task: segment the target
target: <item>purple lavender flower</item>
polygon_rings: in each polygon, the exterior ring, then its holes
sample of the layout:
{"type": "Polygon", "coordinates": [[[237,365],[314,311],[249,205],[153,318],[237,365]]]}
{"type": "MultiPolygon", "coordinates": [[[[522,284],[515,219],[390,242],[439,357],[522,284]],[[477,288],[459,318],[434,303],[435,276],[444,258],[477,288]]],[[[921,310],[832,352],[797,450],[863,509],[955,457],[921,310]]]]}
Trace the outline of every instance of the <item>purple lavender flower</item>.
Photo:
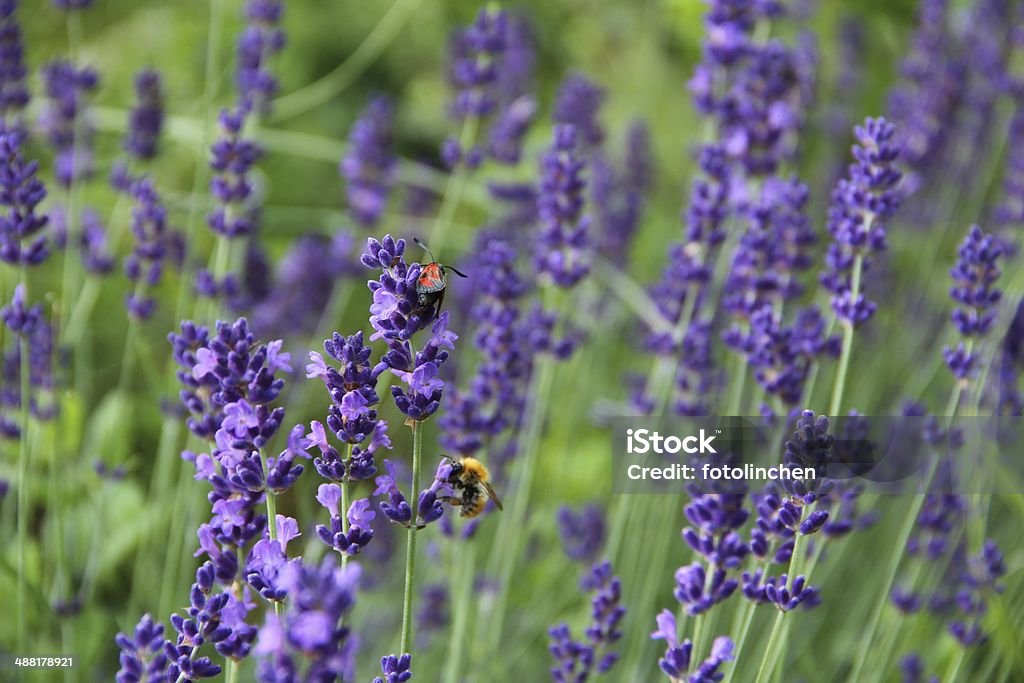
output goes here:
{"type": "Polygon", "coordinates": [[[27,71],[24,62],[24,48],[21,28],[15,16],[17,0],[5,0],[0,6],[0,121],[4,130],[12,130],[21,125],[21,116],[30,99],[30,94],[25,82],[27,71]]]}
{"type": "Polygon", "coordinates": [[[277,92],[278,86],[277,80],[268,67],[269,60],[285,46],[285,36],[280,24],[284,4],[278,0],[247,0],[245,7],[246,26],[239,36],[236,47],[237,68],[235,78],[241,108],[247,112],[252,111],[264,115],[270,111],[270,102],[277,92]]]}
{"type": "Polygon", "coordinates": [[[1007,142],[1008,155],[1003,177],[1003,196],[1000,204],[995,213],[995,218],[1003,225],[1019,225],[1024,224],[1024,155],[1019,152],[1024,141],[1024,111],[1018,109],[1011,122],[1007,142]]]}
{"type": "Polygon", "coordinates": [[[43,67],[43,76],[47,98],[46,105],[40,116],[39,125],[57,154],[55,173],[58,183],[67,188],[74,181],[90,177],[94,169],[94,160],[92,148],[93,129],[87,118],[87,97],[99,86],[99,75],[87,66],[80,69],[69,62],[56,59],[43,67]]]}
{"type": "MultiPolygon", "coordinates": [[[[55,387],[54,368],[54,329],[44,316],[42,304],[26,305],[24,286],[18,285],[15,289],[11,302],[0,309],[0,318],[13,334],[2,358],[2,386],[0,390],[0,400],[5,407],[16,409],[21,407],[22,396],[21,391],[22,354],[27,346],[30,394],[28,398],[31,415],[44,421],[57,415],[57,403],[50,395],[55,387]]],[[[5,417],[3,435],[12,438],[18,437],[21,427],[5,417]]]]}
{"type": "Polygon", "coordinates": [[[442,147],[442,156],[450,169],[462,161],[471,169],[482,163],[485,154],[502,164],[516,164],[520,158],[523,138],[534,119],[537,107],[534,98],[527,93],[531,84],[534,61],[532,33],[526,21],[501,9],[485,8],[480,10],[473,23],[453,35],[449,49],[449,80],[455,92],[450,109],[454,120],[463,121],[475,119],[479,139],[486,142],[469,149],[462,149],[459,140],[447,138],[442,147]]]}
{"type": "Polygon", "coordinates": [[[478,323],[472,342],[480,352],[481,360],[471,378],[461,387],[452,391],[446,401],[446,409],[439,422],[441,429],[440,442],[444,448],[468,457],[492,443],[500,433],[518,424],[525,405],[526,386],[532,366],[530,326],[525,324],[520,302],[528,289],[516,269],[517,252],[510,242],[484,231],[476,240],[478,258],[473,261],[470,277],[477,284],[469,315],[478,323]]]}
{"type": "Polygon", "coordinates": [[[724,663],[733,660],[733,642],[725,636],[716,638],[712,646],[710,655],[696,667],[696,671],[690,675],[693,645],[690,640],[679,641],[675,615],[668,609],[661,611],[656,618],[658,629],[651,634],[652,639],[666,641],[666,651],[658,663],[662,671],[673,681],[687,681],[691,683],[716,683],[725,677],[719,670],[724,663]]]}
{"type": "Polygon", "coordinates": [[[549,651],[557,664],[551,670],[552,678],[555,683],[566,683],[570,681],[586,681],[591,674],[606,674],[618,660],[618,654],[610,649],[622,636],[619,626],[627,610],[621,604],[621,584],[619,579],[613,575],[610,563],[604,562],[594,565],[582,584],[583,589],[593,592],[591,604],[591,623],[585,630],[585,640],[575,642],[567,624],[561,624],[549,629],[549,651]]]}
{"type": "Polygon", "coordinates": [[[419,303],[416,285],[420,271],[419,264],[407,264],[404,257],[406,243],[404,239],[395,240],[388,234],[380,241],[368,237],[366,252],[361,257],[362,264],[369,268],[383,270],[377,281],[368,281],[368,286],[373,295],[373,303],[370,308],[370,322],[376,332],[370,336],[371,341],[382,338],[391,341],[406,341],[429,324],[433,317],[433,307],[423,307],[419,303]]]}
{"type": "Polygon", "coordinates": [[[606,96],[605,91],[582,74],[572,74],[563,80],[557,92],[553,115],[554,123],[571,125],[577,130],[581,145],[587,148],[599,146],[604,138],[604,131],[598,120],[598,114],[606,96]]]}
{"type": "Polygon", "coordinates": [[[93,4],[93,0],[51,0],[54,7],[67,11],[88,9],[93,4]]]}
{"type": "Polygon", "coordinates": [[[20,150],[23,137],[20,132],[0,132],[0,205],[5,210],[0,216],[0,259],[9,264],[39,265],[48,255],[47,239],[41,232],[48,222],[48,216],[36,214],[36,209],[46,195],[45,185],[36,177],[38,162],[25,162],[20,150]]]}
{"type": "Polygon", "coordinates": [[[644,122],[634,121],[628,130],[626,157],[622,171],[617,171],[609,161],[600,155],[594,155],[591,161],[591,194],[593,198],[598,250],[606,259],[621,267],[626,263],[633,238],[642,218],[646,194],[651,185],[651,155],[649,133],[644,122]]]}
{"type": "Polygon", "coordinates": [[[117,634],[115,641],[120,649],[120,668],[115,677],[116,683],[137,683],[142,680],[153,681],[165,680],[169,660],[165,651],[164,625],[154,622],[149,614],[145,614],[139,622],[131,636],[121,633],[117,634]]]}
{"type": "Polygon", "coordinates": [[[135,203],[132,212],[131,230],[134,240],[133,252],[125,258],[124,267],[125,274],[135,285],[133,291],[126,296],[126,306],[130,315],[142,321],[151,316],[156,306],[156,298],[147,293],[158,285],[162,278],[165,260],[174,249],[174,235],[167,225],[167,212],[151,179],[144,176],[131,184],[130,193],[135,203]]]}
{"type": "Polygon", "coordinates": [[[583,216],[584,164],[579,155],[576,129],[570,125],[558,125],[555,129],[553,147],[542,157],[540,191],[537,201],[538,212],[541,224],[535,260],[538,271],[561,287],[572,287],[589,272],[589,216],[583,216]]]}
{"type": "Polygon", "coordinates": [[[379,502],[380,509],[390,521],[400,526],[420,529],[442,518],[444,507],[441,500],[454,494],[447,482],[452,469],[448,459],[442,459],[438,466],[433,480],[429,487],[419,492],[415,512],[397,484],[397,469],[393,462],[384,460],[386,474],[376,477],[377,487],[372,494],[386,499],[379,502]]]}
{"type": "Polygon", "coordinates": [[[374,532],[370,525],[376,513],[369,509],[370,503],[369,499],[360,499],[353,502],[345,513],[349,525],[347,531],[344,527],[339,508],[341,497],[341,487],[335,484],[322,484],[318,489],[317,500],[330,514],[331,526],[317,525],[316,530],[319,537],[327,545],[343,555],[353,556],[359,553],[371,540],[374,532]]]}
{"type": "Polygon", "coordinates": [[[993,308],[1001,299],[1001,291],[993,286],[1001,274],[997,263],[1002,254],[1002,248],[994,237],[983,232],[977,225],[973,225],[958,251],[959,259],[950,272],[955,284],[950,290],[950,297],[964,307],[953,310],[952,321],[959,332],[963,337],[985,336],[991,328],[996,314],[993,308]]]}
{"type": "Polygon", "coordinates": [[[446,349],[454,349],[454,341],[458,339],[457,335],[447,330],[449,314],[446,310],[434,323],[431,329],[433,336],[414,357],[410,357],[411,346],[409,342],[393,342],[383,360],[408,387],[392,386],[391,391],[398,409],[413,420],[426,420],[438,410],[445,383],[439,376],[440,369],[448,359],[449,353],[446,349]]]}
{"type": "Polygon", "coordinates": [[[374,679],[372,683],[404,683],[412,679],[411,662],[411,655],[406,653],[398,656],[394,655],[388,655],[381,658],[381,666],[383,677],[379,676],[374,679]]]}
{"type": "Polygon", "coordinates": [[[109,249],[106,233],[98,213],[90,207],[85,207],[82,212],[81,220],[80,250],[83,266],[87,272],[97,275],[104,275],[113,270],[115,260],[109,249]]]}
{"type": "Polygon", "coordinates": [[[154,159],[158,151],[159,140],[164,121],[164,98],[161,78],[158,71],[151,69],[143,69],[136,74],[135,81],[136,104],[129,114],[129,129],[122,143],[124,151],[132,158],[142,161],[154,159]]]}
{"type": "Polygon", "coordinates": [[[387,98],[375,97],[352,127],[349,136],[349,149],[340,164],[339,171],[347,182],[347,194],[350,213],[356,222],[365,228],[372,228],[377,224],[385,208],[393,185],[397,164],[393,148],[393,106],[387,98]]]}
{"type": "Polygon", "coordinates": [[[756,603],[773,603],[777,609],[783,612],[788,612],[802,605],[806,608],[814,608],[820,601],[819,592],[817,588],[808,584],[806,577],[802,575],[794,577],[791,583],[787,574],[783,574],[778,577],[766,576],[761,568],[753,574],[744,571],[743,578],[743,593],[746,598],[756,603]]]}
{"type": "Polygon", "coordinates": [[[578,562],[591,564],[595,561],[603,546],[605,538],[605,522],[603,510],[597,504],[590,504],[577,511],[568,506],[560,506],[556,514],[556,522],[563,549],[569,558],[578,562]]]}
{"type": "Polygon", "coordinates": [[[289,596],[285,610],[281,617],[268,613],[265,625],[260,629],[254,652],[259,658],[257,680],[267,683],[285,680],[353,680],[355,640],[349,627],[341,625],[354,606],[361,569],[355,564],[337,568],[332,557],[326,557],[319,566],[300,562],[288,565],[281,578],[289,596]]]}
{"type": "Polygon", "coordinates": [[[247,558],[243,572],[247,582],[254,589],[265,599],[271,602],[281,602],[288,596],[290,576],[301,563],[301,559],[289,559],[287,555],[287,544],[299,535],[297,521],[278,514],[275,521],[276,539],[271,539],[268,532],[264,532],[263,537],[254,544],[247,558]]]}
{"type": "Polygon", "coordinates": [[[207,217],[208,224],[215,233],[230,238],[250,234],[256,229],[256,222],[252,183],[249,173],[264,151],[254,142],[241,136],[246,116],[245,110],[222,110],[219,119],[223,136],[212,145],[210,165],[215,175],[210,182],[210,189],[218,204],[207,217]]]}
{"type": "Polygon", "coordinates": [[[342,363],[340,370],[327,365],[320,353],[310,352],[311,363],[306,366],[306,378],[319,378],[325,383],[333,403],[328,409],[327,424],[341,442],[356,445],[361,444],[377,427],[377,412],[371,408],[380,401],[376,391],[377,379],[386,367],[381,364],[372,365],[370,360],[372,349],[363,343],[363,335],[361,331],[347,338],[335,333],[333,338],[324,342],[325,351],[333,358],[342,363]]]}
{"type": "Polygon", "coordinates": [[[827,270],[821,274],[820,281],[832,295],[832,307],[839,319],[855,326],[867,321],[873,315],[876,305],[858,291],[855,298],[852,289],[856,259],[862,259],[864,272],[870,265],[870,255],[887,249],[886,223],[900,206],[898,187],[902,175],[896,165],[901,149],[894,143],[895,127],[884,119],[869,119],[855,129],[859,144],[853,147],[854,162],[849,167],[847,177],[840,180],[833,191],[829,213],[828,227],[833,239],[826,257],[827,270]]]}

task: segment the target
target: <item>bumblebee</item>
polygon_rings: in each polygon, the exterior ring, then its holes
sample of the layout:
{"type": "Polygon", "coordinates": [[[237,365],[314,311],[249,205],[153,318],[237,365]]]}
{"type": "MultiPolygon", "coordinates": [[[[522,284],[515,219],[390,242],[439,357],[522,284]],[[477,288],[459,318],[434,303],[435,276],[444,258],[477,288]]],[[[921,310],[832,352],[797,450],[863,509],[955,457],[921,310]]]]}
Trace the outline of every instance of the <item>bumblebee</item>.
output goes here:
{"type": "Polygon", "coordinates": [[[460,508],[460,516],[470,518],[478,516],[484,511],[488,499],[492,500],[499,511],[503,509],[501,501],[489,482],[490,476],[486,467],[477,459],[470,457],[452,458],[448,456],[441,455],[450,462],[452,470],[445,482],[461,495],[445,497],[443,501],[460,508]]]}

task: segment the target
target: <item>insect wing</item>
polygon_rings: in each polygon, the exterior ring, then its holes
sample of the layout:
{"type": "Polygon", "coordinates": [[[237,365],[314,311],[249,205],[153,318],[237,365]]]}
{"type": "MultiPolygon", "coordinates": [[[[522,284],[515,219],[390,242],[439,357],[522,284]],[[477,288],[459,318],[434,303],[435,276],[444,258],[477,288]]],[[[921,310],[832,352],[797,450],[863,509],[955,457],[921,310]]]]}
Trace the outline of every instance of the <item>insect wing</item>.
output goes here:
{"type": "Polygon", "coordinates": [[[489,483],[485,482],[481,482],[482,485],[489,498],[493,501],[498,510],[504,510],[500,499],[489,483]]]}
{"type": "Polygon", "coordinates": [[[421,272],[417,280],[417,290],[426,293],[441,291],[445,288],[445,278],[443,272],[437,264],[428,264],[421,272]]]}

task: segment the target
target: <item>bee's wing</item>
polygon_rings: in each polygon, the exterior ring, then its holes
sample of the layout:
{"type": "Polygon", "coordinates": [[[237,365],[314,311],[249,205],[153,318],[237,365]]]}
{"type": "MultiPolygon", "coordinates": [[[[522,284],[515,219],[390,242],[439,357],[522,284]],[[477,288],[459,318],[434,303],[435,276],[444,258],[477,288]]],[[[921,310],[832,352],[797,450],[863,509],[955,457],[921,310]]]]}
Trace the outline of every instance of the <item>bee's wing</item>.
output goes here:
{"type": "Polygon", "coordinates": [[[493,489],[489,483],[485,482],[481,482],[489,498],[493,501],[495,505],[499,510],[503,510],[502,504],[498,496],[493,489]]]}

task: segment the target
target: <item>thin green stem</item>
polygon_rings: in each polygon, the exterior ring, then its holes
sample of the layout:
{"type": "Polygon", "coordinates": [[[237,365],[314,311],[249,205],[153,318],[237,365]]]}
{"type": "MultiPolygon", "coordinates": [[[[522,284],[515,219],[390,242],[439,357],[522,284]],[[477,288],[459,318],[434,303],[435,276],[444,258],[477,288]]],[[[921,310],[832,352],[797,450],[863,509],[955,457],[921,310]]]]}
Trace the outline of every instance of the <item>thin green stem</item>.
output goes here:
{"type": "MultiPolygon", "coordinates": [[[[828,414],[833,417],[838,416],[841,406],[852,348],[854,333],[854,321],[843,321],[843,332],[842,347],[839,361],[828,414]]],[[[854,259],[851,281],[851,305],[856,305],[860,292],[860,283],[863,266],[863,255],[857,254],[854,259]]]]}
{"type": "Polygon", "coordinates": [[[761,661],[755,681],[755,683],[761,683],[768,680],[774,667],[774,663],[777,657],[775,645],[781,630],[786,613],[780,610],[774,622],[766,649],[761,661]]]}
{"type": "Polygon", "coordinates": [[[413,500],[413,519],[408,530],[406,563],[400,653],[411,653],[413,632],[413,608],[416,561],[417,521],[417,504],[420,481],[420,474],[422,454],[422,423],[418,420],[414,420],[411,424],[413,439],[412,477],[410,495],[413,500]]]}
{"type": "MultiPolygon", "coordinates": [[[[465,163],[459,163],[451,174],[435,221],[430,236],[430,245],[432,249],[440,251],[443,246],[446,235],[461,200],[468,173],[465,163]]],[[[459,137],[459,145],[464,155],[470,150],[476,137],[479,120],[471,115],[464,120],[459,137]]]]}
{"type": "Polygon", "coordinates": [[[462,552],[459,560],[457,576],[452,580],[451,591],[454,596],[453,627],[443,677],[444,683],[458,683],[460,675],[464,672],[462,663],[468,625],[473,603],[473,582],[476,557],[476,547],[470,538],[461,543],[462,552]]]}
{"type": "MultiPolygon", "coordinates": [[[[265,505],[266,503],[268,533],[271,541],[278,541],[276,502],[276,494],[268,487],[265,493],[265,505]]],[[[259,452],[261,462],[264,473],[268,472],[267,458],[262,449],[259,452]]],[[[280,618],[282,610],[282,605],[280,601],[274,600],[273,605],[276,616],[280,618]]]]}
{"type": "MultiPolygon", "coordinates": [[[[341,493],[341,509],[340,507],[342,530],[347,537],[349,526],[347,514],[349,506],[350,483],[347,471],[344,478],[340,485],[341,493]]],[[[348,444],[348,454],[346,460],[347,465],[351,463],[353,451],[353,444],[348,444]]],[[[349,557],[347,553],[343,553],[341,558],[342,568],[346,567],[348,563],[349,557]]]]}
{"type": "Polygon", "coordinates": [[[966,659],[968,650],[966,647],[962,646],[958,648],[959,652],[952,664],[949,671],[943,679],[947,683],[956,683],[957,677],[966,659]]]}
{"type": "MultiPolygon", "coordinates": [[[[22,330],[20,334],[20,430],[18,464],[17,529],[18,536],[17,569],[17,618],[18,630],[17,635],[18,651],[24,652],[26,633],[26,561],[28,538],[28,513],[29,505],[28,492],[29,486],[28,477],[30,453],[29,435],[30,407],[31,396],[29,355],[30,347],[26,331],[22,330]]],[[[23,263],[20,268],[20,280],[23,294],[27,307],[29,304],[28,267],[23,263]]]]}

